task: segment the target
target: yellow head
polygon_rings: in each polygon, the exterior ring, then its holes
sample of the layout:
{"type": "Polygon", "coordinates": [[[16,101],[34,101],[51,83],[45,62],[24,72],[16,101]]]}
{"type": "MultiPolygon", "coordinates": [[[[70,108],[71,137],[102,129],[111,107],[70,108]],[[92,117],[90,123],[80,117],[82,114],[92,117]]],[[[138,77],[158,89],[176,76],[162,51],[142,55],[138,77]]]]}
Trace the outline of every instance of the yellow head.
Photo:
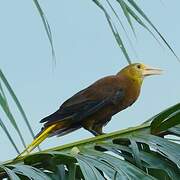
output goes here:
{"type": "Polygon", "coordinates": [[[144,78],[144,77],[152,75],[158,75],[162,74],[162,70],[160,69],[150,67],[150,66],[139,63],[136,63],[129,65],[122,69],[118,74],[118,75],[122,74],[129,77],[130,78],[139,82],[139,83],[143,83],[142,82],[144,78]]]}

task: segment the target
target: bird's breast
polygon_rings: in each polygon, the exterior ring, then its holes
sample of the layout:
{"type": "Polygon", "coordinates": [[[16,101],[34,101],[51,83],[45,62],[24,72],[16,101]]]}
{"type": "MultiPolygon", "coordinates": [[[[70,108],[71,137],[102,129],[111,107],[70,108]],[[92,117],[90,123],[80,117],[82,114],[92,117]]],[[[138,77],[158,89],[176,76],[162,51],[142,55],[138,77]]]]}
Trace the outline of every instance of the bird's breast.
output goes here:
{"type": "MultiPolygon", "coordinates": [[[[130,79],[119,77],[121,78],[116,78],[114,82],[113,80],[111,83],[111,90],[113,86],[114,93],[119,90],[122,90],[124,95],[123,96],[122,98],[118,98],[120,99],[114,103],[109,103],[111,104],[107,105],[99,110],[94,114],[88,118],[86,122],[107,124],[106,123],[107,119],[109,119],[110,120],[113,115],[125,109],[134,103],[137,99],[140,93],[140,91],[141,85],[137,84],[138,83],[130,79]]],[[[105,94],[111,96],[111,94],[105,94]]],[[[104,98],[106,98],[105,96],[104,98]]],[[[107,88],[106,89],[107,91],[107,88]]]]}
{"type": "Polygon", "coordinates": [[[124,83],[125,85],[123,87],[124,97],[121,99],[119,101],[114,107],[114,111],[113,114],[115,114],[132,105],[137,99],[139,97],[141,86],[137,84],[137,83],[132,80],[126,80],[126,83],[124,83]]]}

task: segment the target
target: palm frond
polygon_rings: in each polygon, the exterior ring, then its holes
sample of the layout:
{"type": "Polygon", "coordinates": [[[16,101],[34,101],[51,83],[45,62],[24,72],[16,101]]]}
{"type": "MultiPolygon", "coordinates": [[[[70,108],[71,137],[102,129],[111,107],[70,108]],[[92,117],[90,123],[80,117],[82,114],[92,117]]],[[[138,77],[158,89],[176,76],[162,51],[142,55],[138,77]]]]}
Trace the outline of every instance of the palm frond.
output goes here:
{"type": "Polygon", "coordinates": [[[166,135],[171,135],[174,139],[178,139],[180,135],[179,115],[175,112],[179,112],[180,108],[179,104],[178,104],[163,111],[151,119],[154,120],[150,123],[145,123],[139,126],[126,129],[93,138],[88,139],[54,148],[30,155],[22,157],[14,161],[5,162],[1,167],[0,176],[5,177],[10,176],[8,171],[12,171],[11,174],[15,174],[20,178],[19,174],[23,176],[30,177],[31,171],[36,174],[51,179],[60,179],[60,177],[64,179],[88,179],[86,180],[95,179],[99,180],[110,179],[138,179],[142,178],[149,179],[169,179],[178,180],[180,176],[180,145],[178,142],[169,140],[166,135]],[[156,134],[152,134],[152,128],[151,124],[159,118],[162,120],[162,117],[167,120],[170,116],[169,121],[176,121],[177,126],[173,123],[165,128],[161,131],[156,131],[156,134]]]}
{"type": "Polygon", "coordinates": [[[51,32],[51,28],[47,19],[38,1],[39,0],[33,0],[34,3],[39,13],[45,29],[48,39],[50,43],[52,54],[53,59],[54,61],[56,60],[55,51],[54,47],[52,34],[51,32]]]}
{"type": "Polygon", "coordinates": [[[170,128],[176,125],[180,124],[180,103],[177,104],[167,109],[161,113],[151,119],[152,123],[151,124],[151,132],[154,133],[159,133],[165,131],[170,128]]]}
{"type": "MultiPolygon", "coordinates": [[[[4,89],[6,89],[8,93],[9,93],[13,100],[26,125],[33,138],[35,136],[29,122],[25,113],[18,99],[10,85],[6,78],[1,69],[0,70],[0,106],[6,115],[9,120],[11,124],[14,128],[18,134],[24,147],[26,147],[24,139],[16,121],[15,118],[12,113],[8,103],[4,89]],[[3,85],[5,86],[2,86],[3,85]]],[[[5,133],[8,135],[6,131],[5,126],[2,120],[1,121],[1,126],[5,133]]],[[[13,147],[15,147],[13,142],[12,139],[13,139],[12,136],[10,142],[12,143],[13,147]]],[[[17,152],[17,147],[16,150],[17,152]]]]}
{"type": "MultiPolygon", "coordinates": [[[[133,18],[137,23],[151,34],[156,40],[159,44],[161,44],[158,39],[159,37],[162,41],[180,63],[180,60],[173,49],[165,38],[159,31],[155,26],[150,19],[134,0],[114,0],[116,1],[110,0],[106,0],[102,1],[98,0],[92,0],[104,13],[112,32],[117,42],[125,57],[129,64],[130,62],[131,64],[131,59],[128,53],[127,49],[124,44],[125,44],[121,34],[119,32],[117,26],[116,28],[116,23],[114,23],[112,16],[112,14],[115,14],[115,17],[119,20],[118,12],[114,10],[113,6],[111,5],[115,2],[117,2],[120,6],[125,18],[126,18],[128,23],[130,26],[131,30],[132,30],[134,35],[136,36],[134,27],[132,21],[133,18]],[[107,7],[104,6],[104,2],[108,2],[107,3],[112,11],[112,13],[110,12],[108,12],[107,7]]],[[[124,29],[126,28],[122,27],[124,31],[124,29]]]]}
{"type": "MultiPolygon", "coordinates": [[[[120,23],[130,44],[132,48],[132,44],[122,23],[120,20],[118,13],[113,7],[112,3],[117,2],[118,5],[119,4],[122,11],[134,35],[136,36],[135,29],[133,25],[132,19],[133,19],[152,35],[157,41],[160,45],[160,43],[158,39],[158,36],[162,41],[173,54],[180,63],[180,60],[171,46],[165,38],[159,31],[155,26],[150,19],[134,0],[114,0],[116,1],[110,0],[106,0],[102,1],[98,0],[92,0],[103,12],[104,13],[111,30],[115,38],[117,43],[124,55],[129,64],[131,63],[131,59],[129,55],[123,39],[121,34],[120,34],[118,29],[119,29],[116,25],[116,20],[114,21],[111,14],[115,14],[115,16],[120,23]],[[111,10],[112,10],[112,13],[108,11],[106,6],[104,6],[104,2],[105,2],[109,5],[111,10]],[[152,30],[154,30],[154,34],[152,30]]],[[[39,0],[33,0],[34,3],[39,13],[41,18],[48,38],[51,46],[52,54],[54,61],[55,59],[55,53],[52,35],[50,26],[44,12],[43,11],[38,1],[39,0]]]]}
{"type": "Polygon", "coordinates": [[[123,42],[121,37],[116,27],[114,22],[113,22],[111,17],[108,13],[104,7],[99,1],[100,0],[92,0],[104,13],[108,23],[114,36],[116,40],[116,42],[117,42],[125,57],[129,64],[131,64],[131,61],[126,49],[123,42]]]}
{"type": "Polygon", "coordinates": [[[1,119],[0,117],[0,125],[1,127],[4,131],[12,145],[17,153],[20,154],[20,150],[19,152],[17,145],[16,147],[16,144],[12,138],[7,128],[1,119]]]}

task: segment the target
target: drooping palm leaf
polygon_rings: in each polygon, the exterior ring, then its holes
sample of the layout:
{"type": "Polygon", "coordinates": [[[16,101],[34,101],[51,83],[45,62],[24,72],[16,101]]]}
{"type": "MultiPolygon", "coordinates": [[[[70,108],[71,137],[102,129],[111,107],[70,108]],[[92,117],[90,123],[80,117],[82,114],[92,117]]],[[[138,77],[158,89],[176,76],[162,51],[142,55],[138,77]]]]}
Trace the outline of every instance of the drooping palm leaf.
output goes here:
{"type": "MultiPolygon", "coordinates": [[[[11,96],[17,107],[17,108],[21,115],[24,121],[28,128],[28,129],[34,139],[34,134],[29,122],[25,113],[19,101],[10,85],[3,73],[1,69],[0,70],[0,106],[3,110],[7,117],[10,121],[13,127],[14,127],[18,134],[20,138],[22,143],[23,143],[24,147],[26,146],[25,143],[24,139],[16,121],[10,109],[2,84],[2,82],[4,86],[11,96]]],[[[5,129],[2,127],[6,127],[5,126],[1,126],[5,132],[7,134],[5,129]]],[[[11,136],[11,142],[13,145],[12,140],[13,138],[11,136]]]]}
{"type": "MultiPolygon", "coordinates": [[[[0,106],[8,118],[10,122],[18,134],[24,147],[26,147],[24,139],[20,130],[18,126],[12,113],[11,112],[9,107],[7,101],[5,94],[1,92],[0,95],[0,106]]],[[[5,129],[3,127],[5,126],[1,126],[5,132],[5,129]]]]}
{"type": "Polygon", "coordinates": [[[136,10],[148,23],[155,31],[165,44],[173,54],[180,63],[180,59],[179,58],[174,51],[167,41],[163,36],[153,24],[149,18],[148,17],[143,11],[137,4],[135,1],[136,0],[128,0],[128,1],[136,10]]]}
{"type": "Polygon", "coordinates": [[[4,131],[12,145],[17,153],[20,154],[20,151],[19,151],[17,146],[16,145],[9,132],[5,125],[1,119],[0,117],[0,125],[1,127],[4,131]]]}
{"type": "MultiPolygon", "coordinates": [[[[107,3],[117,19],[117,20],[121,26],[123,31],[124,31],[125,35],[130,46],[136,56],[137,56],[137,53],[133,45],[132,41],[129,36],[128,32],[127,32],[125,27],[121,19],[121,18],[116,12],[109,0],[105,0],[107,1],[107,3]]],[[[134,28],[131,22],[130,26],[133,32],[135,37],[136,37],[135,29],[134,28]]]]}
{"type": "Polygon", "coordinates": [[[168,48],[173,54],[180,63],[180,60],[173,49],[164,37],[158,30],[145,13],[138,5],[135,0],[111,0],[92,0],[105,14],[106,18],[114,36],[117,42],[128,62],[128,63],[132,62],[130,60],[129,54],[128,56],[127,50],[124,45],[124,41],[121,34],[120,35],[117,27],[116,28],[116,23],[114,23],[111,16],[111,12],[110,14],[103,5],[105,1],[106,1],[117,18],[119,22],[119,19],[118,12],[113,9],[111,3],[113,3],[115,1],[119,4],[121,9],[124,14],[125,18],[126,18],[128,23],[134,34],[135,36],[135,31],[131,18],[132,18],[146,30],[160,43],[158,39],[158,35],[162,41],[168,48]],[[149,29],[151,28],[156,32],[154,33],[149,29]],[[113,26],[112,27],[112,22],[113,22],[113,26]]]}
{"type": "Polygon", "coordinates": [[[33,0],[34,3],[39,13],[43,23],[46,33],[50,43],[52,54],[53,60],[55,60],[55,53],[53,41],[51,30],[50,26],[46,17],[38,1],[39,0],[33,0]]]}
{"type": "MultiPolygon", "coordinates": [[[[157,34],[165,44],[168,48],[174,55],[177,59],[179,61],[180,61],[179,57],[178,57],[173,49],[167,41],[154,25],[149,18],[145,13],[138,5],[135,0],[102,0],[92,0],[104,13],[109,25],[116,40],[125,57],[129,64],[131,61],[126,48],[124,44],[124,40],[122,39],[122,35],[120,35],[118,29],[111,16],[111,13],[108,13],[108,12],[104,6],[104,2],[107,2],[113,12],[118,20],[119,21],[120,19],[118,15],[118,12],[112,7],[112,3],[115,1],[119,4],[121,9],[124,14],[124,15],[134,34],[135,36],[135,31],[131,18],[132,18],[144,28],[159,42],[157,38],[153,32],[151,31],[149,27],[151,27],[157,34]],[[143,22],[141,19],[142,17],[144,20],[143,22]],[[148,25],[145,24],[147,23],[148,25]]],[[[34,3],[39,13],[43,23],[46,32],[50,43],[53,57],[54,60],[55,58],[55,52],[54,48],[52,35],[50,26],[44,13],[38,1],[39,0],[33,0],[34,3]]],[[[130,47],[132,44],[128,36],[127,39],[130,43],[130,47]]],[[[120,23],[124,31],[125,30],[124,26],[122,26],[122,23],[120,23]]],[[[125,31],[126,36],[127,36],[127,32],[125,31]]]]}
{"type": "MultiPolygon", "coordinates": [[[[6,87],[8,91],[13,99],[16,105],[24,120],[33,138],[34,138],[35,135],[34,134],[30,124],[24,111],[17,97],[14,92],[5,76],[2,71],[1,69],[0,71],[0,78],[6,87]]],[[[4,95],[4,100],[5,98],[6,100],[5,95],[2,90],[2,94],[4,94],[3,97],[4,95]]],[[[6,101],[7,103],[7,100],[6,101]]]]}
{"type": "MultiPolygon", "coordinates": [[[[51,179],[60,179],[60,177],[64,179],[88,179],[86,180],[95,179],[99,180],[110,179],[146,179],[156,179],[160,180],[169,179],[178,180],[180,176],[180,143],[170,141],[165,135],[170,135],[177,139],[180,135],[180,125],[173,126],[175,124],[168,125],[168,129],[163,129],[163,136],[161,131],[156,132],[156,135],[151,134],[152,128],[148,122],[139,126],[92,138],[47,150],[40,153],[37,153],[23,157],[14,161],[10,161],[3,164],[4,170],[1,166],[0,176],[4,177],[7,176],[7,169],[18,176],[17,170],[19,165],[22,165],[21,169],[23,176],[30,177],[31,171],[37,175],[46,176],[51,179]]],[[[178,113],[174,113],[180,109],[179,104],[171,107],[155,116],[154,121],[157,121],[158,116],[161,120],[163,116],[166,119],[169,114],[174,114],[171,120],[175,121],[179,121],[178,113]]]]}
{"type": "Polygon", "coordinates": [[[117,42],[125,57],[129,64],[131,64],[131,61],[126,49],[122,40],[122,38],[121,38],[117,29],[114,22],[113,22],[111,17],[107,12],[103,5],[98,1],[100,0],[92,0],[104,13],[109,25],[116,40],[116,42],[117,42]]]}

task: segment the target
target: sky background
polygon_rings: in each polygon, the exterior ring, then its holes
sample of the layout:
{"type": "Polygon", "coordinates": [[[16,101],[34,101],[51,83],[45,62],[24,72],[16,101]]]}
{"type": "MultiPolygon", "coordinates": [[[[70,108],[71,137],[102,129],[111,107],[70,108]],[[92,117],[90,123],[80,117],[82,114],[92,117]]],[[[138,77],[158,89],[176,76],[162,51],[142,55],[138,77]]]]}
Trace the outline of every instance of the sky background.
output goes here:
{"type": "MultiPolygon", "coordinates": [[[[25,0],[13,1],[7,0],[1,2],[0,11],[0,20],[1,24],[0,33],[0,66],[9,81],[21,103],[25,111],[35,133],[39,131],[41,127],[39,120],[58,109],[61,104],[75,93],[89,85],[98,79],[104,76],[115,74],[123,67],[128,64],[118,47],[109,27],[103,13],[92,1],[76,0],[70,2],[65,0],[57,1],[41,1],[41,4],[49,21],[52,30],[56,53],[56,66],[52,60],[51,51],[47,37],[39,15],[32,1],[23,1],[25,0]]],[[[145,79],[142,89],[140,97],[134,105],[113,117],[111,122],[104,129],[105,132],[111,132],[140,124],[162,110],[180,101],[180,85],[179,81],[180,73],[180,64],[172,54],[166,47],[162,47],[154,40],[150,34],[134,22],[137,38],[133,37],[131,30],[127,31],[134,45],[137,55],[128,47],[130,55],[133,62],[142,62],[149,65],[161,68],[165,70],[164,76],[156,76],[145,79]]],[[[180,1],[176,0],[170,1],[150,0],[152,1],[138,1],[139,4],[150,18],[155,25],[168,41],[179,57],[180,55],[180,25],[179,21],[180,13],[179,9],[180,5],[180,1]]],[[[92,137],[90,133],[82,129],[60,138],[55,137],[47,139],[41,146],[43,149],[77,141],[81,139],[92,137]]],[[[14,157],[16,153],[3,131],[0,129],[1,136],[0,141],[0,150],[1,154],[0,161],[6,160],[14,157]]],[[[13,102],[9,100],[10,105],[27,143],[30,143],[32,139],[21,117],[17,111],[13,102]]],[[[0,116],[4,121],[20,149],[24,150],[16,133],[10,125],[4,114],[0,111],[0,116]]],[[[121,9],[116,4],[116,10],[122,15],[121,9]]],[[[122,21],[127,25],[127,22],[122,17],[122,21]]],[[[124,35],[119,25],[118,30],[124,35]]]]}

